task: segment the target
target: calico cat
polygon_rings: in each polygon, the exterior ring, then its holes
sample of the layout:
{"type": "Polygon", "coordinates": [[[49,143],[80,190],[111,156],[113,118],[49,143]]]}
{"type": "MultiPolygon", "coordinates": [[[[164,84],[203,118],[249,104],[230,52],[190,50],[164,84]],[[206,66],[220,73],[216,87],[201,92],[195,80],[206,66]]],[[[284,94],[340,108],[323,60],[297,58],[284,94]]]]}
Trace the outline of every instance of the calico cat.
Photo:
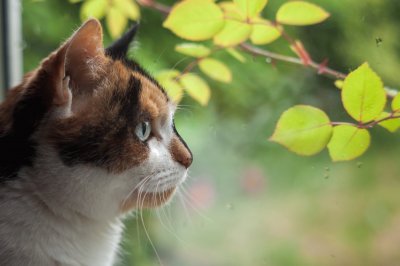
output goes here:
{"type": "Polygon", "coordinates": [[[61,47],[46,58],[37,69],[25,75],[21,84],[11,89],[8,96],[0,106],[0,264],[13,266],[30,265],[34,266],[63,265],[113,266],[122,230],[121,218],[131,210],[160,206],[170,199],[177,187],[185,180],[188,168],[192,162],[192,153],[175,129],[173,118],[175,107],[159,84],[135,62],[126,58],[127,51],[136,31],[135,26],[112,45],[104,50],[102,43],[102,26],[97,20],[91,19],[82,25],[61,47]]]}

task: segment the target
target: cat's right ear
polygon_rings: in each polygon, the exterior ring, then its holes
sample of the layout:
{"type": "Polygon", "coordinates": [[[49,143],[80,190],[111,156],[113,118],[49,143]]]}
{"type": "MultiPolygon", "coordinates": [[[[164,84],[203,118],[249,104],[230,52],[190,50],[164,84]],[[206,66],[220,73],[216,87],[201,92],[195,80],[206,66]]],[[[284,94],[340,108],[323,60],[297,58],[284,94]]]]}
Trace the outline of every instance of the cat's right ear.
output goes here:
{"type": "Polygon", "coordinates": [[[106,59],[102,42],[102,28],[100,22],[95,19],[91,19],[86,22],[55,52],[42,62],[41,69],[47,73],[47,80],[51,83],[48,87],[52,88],[53,104],[57,106],[67,105],[71,107],[72,97],[74,98],[74,102],[79,99],[81,95],[92,92],[96,85],[97,80],[104,72],[103,68],[106,59]]]}

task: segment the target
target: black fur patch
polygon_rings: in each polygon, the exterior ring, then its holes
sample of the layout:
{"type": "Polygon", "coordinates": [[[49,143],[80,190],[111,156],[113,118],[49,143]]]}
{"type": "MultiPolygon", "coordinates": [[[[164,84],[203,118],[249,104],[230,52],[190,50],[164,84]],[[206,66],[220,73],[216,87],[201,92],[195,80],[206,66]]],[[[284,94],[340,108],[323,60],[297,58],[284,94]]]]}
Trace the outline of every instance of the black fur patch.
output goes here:
{"type": "Polygon", "coordinates": [[[128,87],[124,90],[115,89],[110,98],[103,104],[112,109],[118,109],[117,113],[110,114],[108,113],[98,113],[99,117],[94,121],[88,121],[70,135],[64,136],[64,140],[61,136],[55,136],[54,142],[57,142],[57,149],[62,160],[66,165],[71,166],[79,164],[89,164],[108,169],[112,168],[116,161],[124,159],[126,144],[129,139],[136,138],[134,131],[140,117],[140,105],[139,100],[141,88],[140,81],[132,76],[128,83],[128,87]]]}
{"type": "MultiPolygon", "coordinates": [[[[15,178],[18,171],[24,166],[31,166],[36,152],[36,143],[31,138],[32,135],[36,130],[50,106],[50,96],[39,92],[38,88],[31,87],[29,90],[16,105],[13,112],[13,123],[11,129],[6,133],[0,137],[0,182],[6,181],[15,178]]],[[[42,89],[47,90],[44,88],[39,88],[42,89]]]]}

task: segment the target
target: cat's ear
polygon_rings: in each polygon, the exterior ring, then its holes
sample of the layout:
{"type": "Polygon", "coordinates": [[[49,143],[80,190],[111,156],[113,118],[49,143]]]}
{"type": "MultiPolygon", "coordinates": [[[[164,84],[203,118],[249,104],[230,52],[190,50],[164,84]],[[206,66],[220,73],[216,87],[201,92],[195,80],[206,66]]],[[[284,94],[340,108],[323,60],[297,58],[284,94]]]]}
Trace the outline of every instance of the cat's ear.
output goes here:
{"type": "Polygon", "coordinates": [[[137,22],[136,24],[132,25],[128,31],[124,33],[121,37],[108,47],[105,49],[107,55],[114,59],[121,59],[125,58],[129,49],[129,47],[135,36],[139,25],[137,22]]]}
{"type": "Polygon", "coordinates": [[[103,67],[105,63],[105,58],[103,44],[103,36],[101,24],[97,19],[90,19],[79,28],[67,42],[67,48],[65,56],[65,67],[64,65],[65,76],[70,76],[70,84],[74,93],[84,93],[93,89],[98,78],[101,77],[104,71],[103,67]]]}

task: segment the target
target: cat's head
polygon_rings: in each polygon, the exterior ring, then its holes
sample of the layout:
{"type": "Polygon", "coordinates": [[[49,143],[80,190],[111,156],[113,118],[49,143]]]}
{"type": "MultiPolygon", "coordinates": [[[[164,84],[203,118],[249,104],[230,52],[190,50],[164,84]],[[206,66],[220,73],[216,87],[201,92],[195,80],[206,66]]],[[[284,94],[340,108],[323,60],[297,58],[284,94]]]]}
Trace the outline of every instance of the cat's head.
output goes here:
{"type": "MultiPolygon", "coordinates": [[[[14,157],[22,162],[14,167],[18,175],[30,181],[41,198],[55,207],[64,208],[95,218],[102,218],[120,214],[132,209],[158,206],[166,202],[186,177],[188,168],[192,162],[192,154],[176,130],[173,119],[175,106],[160,85],[135,62],[127,59],[126,54],[136,31],[135,26],[108,48],[103,48],[101,23],[93,19],[85,23],[56,51],[43,61],[38,69],[26,75],[22,84],[11,90],[9,97],[0,107],[0,123],[4,129],[0,136],[11,137],[11,141],[20,139],[29,149],[14,157]]],[[[7,160],[4,155],[0,155],[0,160],[7,160]]]]}

